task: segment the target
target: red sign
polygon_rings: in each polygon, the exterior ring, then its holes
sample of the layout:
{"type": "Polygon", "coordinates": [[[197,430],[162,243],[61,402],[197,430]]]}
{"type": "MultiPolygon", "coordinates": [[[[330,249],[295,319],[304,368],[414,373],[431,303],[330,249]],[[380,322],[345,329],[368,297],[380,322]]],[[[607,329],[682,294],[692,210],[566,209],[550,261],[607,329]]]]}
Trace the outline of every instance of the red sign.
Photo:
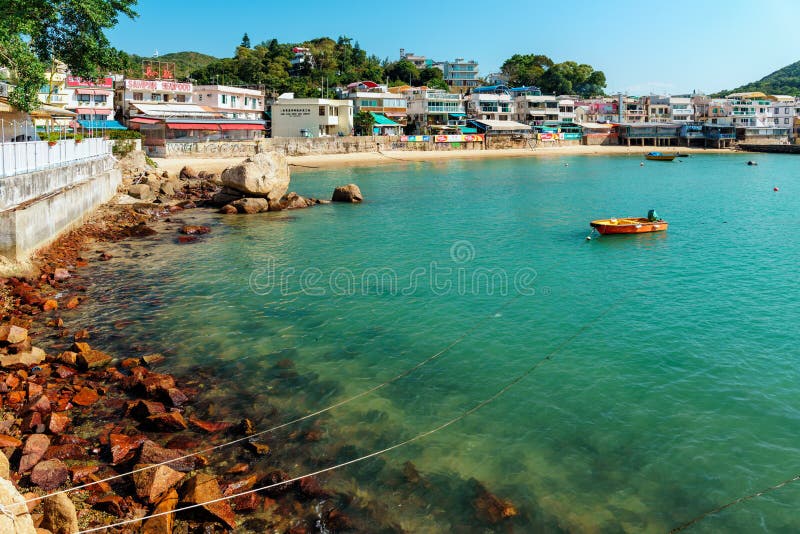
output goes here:
{"type": "Polygon", "coordinates": [[[67,76],[66,83],[67,87],[94,87],[113,88],[113,79],[110,77],[101,78],[95,81],[85,80],[80,77],[72,76],[67,76]]]}
{"type": "Polygon", "coordinates": [[[155,60],[147,61],[142,62],[142,67],[143,77],[152,80],[173,80],[175,71],[175,62],[163,62],[155,60]]]}

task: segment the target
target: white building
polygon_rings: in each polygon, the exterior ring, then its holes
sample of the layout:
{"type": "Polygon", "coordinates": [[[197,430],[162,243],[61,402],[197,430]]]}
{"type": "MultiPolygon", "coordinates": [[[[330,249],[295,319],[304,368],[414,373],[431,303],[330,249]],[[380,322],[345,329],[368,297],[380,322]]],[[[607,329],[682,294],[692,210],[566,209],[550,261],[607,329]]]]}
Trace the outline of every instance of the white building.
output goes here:
{"type": "Polygon", "coordinates": [[[264,92],[253,89],[218,85],[200,85],[193,88],[194,103],[210,108],[226,118],[235,119],[241,119],[258,120],[263,118],[264,104],[264,92]]]}
{"type": "MultiPolygon", "coordinates": [[[[140,104],[148,108],[167,110],[169,106],[178,105],[177,109],[188,108],[185,104],[193,104],[193,87],[192,83],[159,80],[126,79],[116,84],[116,103],[124,118],[128,120],[134,116],[148,113],[141,111],[140,104]]],[[[192,110],[196,114],[205,111],[198,107],[192,105],[192,110]]]]}
{"type": "Polygon", "coordinates": [[[539,126],[543,125],[547,122],[559,123],[559,104],[557,98],[552,95],[542,95],[540,90],[535,87],[521,87],[512,89],[512,95],[514,96],[515,110],[515,120],[522,123],[530,125],[539,126]]]}
{"type": "Polygon", "coordinates": [[[774,95],[776,101],[772,103],[773,122],[776,127],[793,129],[794,122],[794,118],[797,114],[798,103],[796,101],[795,97],[786,95],[774,95]]]}
{"type": "Polygon", "coordinates": [[[414,125],[415,131],[419,133],[428,133],[435,131],[455,130],[460,131],[466,124],[466,117],[464,103],[461,95],[438,89],[430,89],[426,87],[407,88],[403,93],[408,103],[408,121],[414,125]]]}
{"type": "Polygon", "coordinates": [[[466,113],[470,118],[497,121],[505,121],[512,120],[514,109],[510,91],[505,85],[498,85],[496,86],[488,86],[476,88],[469,95],[464,98],[466,113]]]}
{"type": "Polygon", "coordinates": [[[572,123],[576,122],[575,101],[572,97],[568,96],[557,96],[558,110],[558,121],[564,123],[572,123]]]}
{"type": "Polygon", "coordinates": [[[408,116],[407,103],[405,96],[396,92],[390,92],[386,86],[371,81],[353,82],[347,86],[347,92],[342,95],[353,102],[353,113],[357,114],[362,111],[372,113],[375,118],[375,127],[379,130],[374,133],[383,133],[393,135],[399,134],[406,125],[408,116]]]}
{"type": "Polygon", "coordinates": [[[272,137],[319,137],[352,135],[353,127],[353,102],[349,100],[340,100],[309,98],[295,98],[293,93],[284,93],[271,105],[272,137]]]}

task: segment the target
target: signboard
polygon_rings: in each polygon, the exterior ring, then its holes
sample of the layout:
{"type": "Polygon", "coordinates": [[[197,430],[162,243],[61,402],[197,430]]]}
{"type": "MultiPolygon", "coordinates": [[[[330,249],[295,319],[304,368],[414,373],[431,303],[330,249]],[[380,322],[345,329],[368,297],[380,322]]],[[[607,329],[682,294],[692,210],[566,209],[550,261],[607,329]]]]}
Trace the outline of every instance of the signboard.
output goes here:
{"type": "Polygon", "coordinates": [[[543,132],[537,134],[537,139],[544,141],[555,141],[563,138],[563,134],[550,132],[543,132]]]}
{"type": "Polygon", "coordinates": [[[125,88],[133,90],[163,91],[184,92],[188,93],[192,92],[192,83],[173,82],[158,80],[141,80],[125,79],[125,88]]]}
{"type": "Polygon", "coordinates": [[[435,135],[435,143],[444,143],[467,142],[482,142],[484,139],[484,134],[463,134],[459,135],[435,135]]]}
{"type": "Polygon", "coordinates": [[[175,62],[148,61],[142,61],[142,72],[144,77],[148,79],[169,80],[174,80],[175,76],[175,62]]]}
{"type": "Polygon", "coordinates": [[[403,135],[399,137],[401,142],[429,142],[432,136],[424,135],[403,135]]]}
{"type": "MultiPolygon", "coordinates": [[[[292,117],[296,117],[311,116],[311,108],[307,107],[282,107],[278,110],[280,116],[292,117]]],[[[274,112],[274,105],[273,110],[274,112]]]]}
{"type": "Polygon", "coordinates": [[[67,87],[86,87],[113,88],[113,79],[110,77],[101,78],[94,81],[86,80],[80,77],[74,76],[67,76],[66,81],[67,87]]]}

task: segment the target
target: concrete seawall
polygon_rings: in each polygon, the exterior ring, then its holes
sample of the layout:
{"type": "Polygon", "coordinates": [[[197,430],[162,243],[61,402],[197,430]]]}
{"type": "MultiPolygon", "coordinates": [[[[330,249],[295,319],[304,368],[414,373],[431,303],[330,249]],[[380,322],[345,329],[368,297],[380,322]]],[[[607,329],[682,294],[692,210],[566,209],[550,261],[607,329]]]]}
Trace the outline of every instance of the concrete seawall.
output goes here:
{"type": "Polygon", "coordinates": [[[93,209],[109,200],[114,196],[121,181],[121,172],[111,156],[79,162],[55,168],[22,174],[0,180],[0,250],[0,254],[15,260],[25,259],[37,249],[49,243],[63,232],[79,224],[93,209]]]}

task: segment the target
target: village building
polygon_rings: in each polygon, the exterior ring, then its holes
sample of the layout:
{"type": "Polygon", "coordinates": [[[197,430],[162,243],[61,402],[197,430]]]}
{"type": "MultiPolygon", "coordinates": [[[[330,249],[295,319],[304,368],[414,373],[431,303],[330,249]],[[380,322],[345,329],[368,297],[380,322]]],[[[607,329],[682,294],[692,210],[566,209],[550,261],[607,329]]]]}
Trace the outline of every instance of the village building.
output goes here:
{"type": "Polygon", "coordinates": [[[514,113],[514,102],[512,101],[510,89],[504,85],[497,85],[493,86],[485,86],[474,89],[464,99],[466,113],[469,118],[499,121],[507,121],[512,120],[514,113]]]}
{"type": "Polygon", "coordinates": [[[467,128],[465,109],[462,96],[456,93],[450,93],[444,90],[424,87],[409,87],[402,91],[408,102],[408,117],[410,129],[415,133],[463,133],[463,128],[467,128]]]}
{"type": "Polygon", "coordinates": [[[453,61],[445,61],[441,63],[444,80],[451,92],[460,93],[465,93],[482,85],[482,82],[479,77],[478,64],[475,60],[466,61],[462,58],[457,58],[453,61]]]}
{"type": "Polygon", "coordinates": [[[352,101],[354,114],[361,112],[367,112],[371,114],[374,120],[373,133],[379,135],[398,135],[402,133],[407,124],[408,112],[406,99],[403,95],[396,92],[390,92],[386,86],[370,81],[362,81],[349,84],[341,96],[352,101]]]}
{"type": "Polygon", "coordinates": [[[532,86],[526,86],[510,89],[515,105],[515,120],[522,123],[534,126],[541,126],[547,123],[551,123],[555,124],[559,122],[559,107],[557,98],[552,95],[542,95],[541,91],[538,87],[532,86]]]}
{"type": "Polygon", "coordinates": [[[272,137],[323,137],[351,135],[353,131],[353,102],[349,100],[340,100],[316,98],[295,98],[294,93],[283,93],[271,105],[271,125],[272,137]]]}

